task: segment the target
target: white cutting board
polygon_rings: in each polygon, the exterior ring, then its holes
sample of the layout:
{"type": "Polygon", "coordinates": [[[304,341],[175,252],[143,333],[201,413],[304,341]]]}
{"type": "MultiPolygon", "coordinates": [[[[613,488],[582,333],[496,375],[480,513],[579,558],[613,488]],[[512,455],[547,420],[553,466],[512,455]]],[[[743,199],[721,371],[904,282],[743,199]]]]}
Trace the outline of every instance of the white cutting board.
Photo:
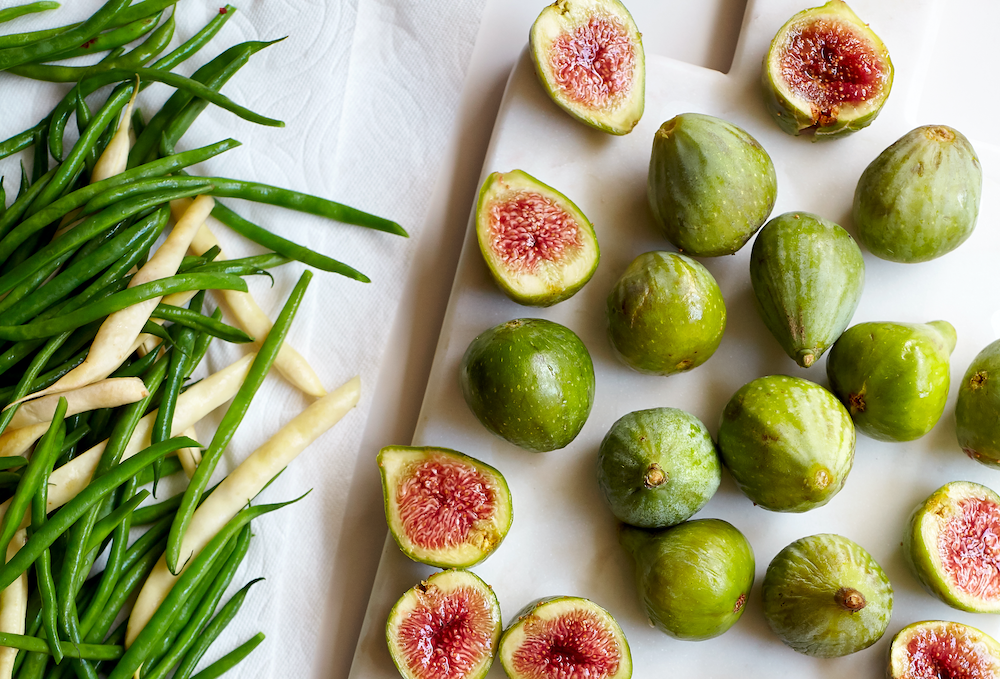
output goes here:
{"type": "MultiPolygon", "coordinates": [[[[751,504],[725,472],[719,492],[695,518],[716,517],[729,521],[747,535],[757,555],[756,579],[743,618],[725,635],[703,642],[679,642],[650,627],[636,595],[632,563],[617,543],[616,525],[596,485],[596,448],[611,425],[629,411],[658,406],[680,407],[701,418],[715,435],[724,404],[741,385],[759,376],[776,373],[797,375],[827,385],[824,359],[807,371],[788,359],[760,321],[753,306],[747,266],[751,243],[734,256],[700,260],[717,278],[727,303],[728,323],[720,349],[706,364],[688,373],[669,377],[639,375],[614,359],[605,332],[604,301],[615,280],[636,255],[653,249],[674,249],[657,235],[646,202],[646,176],[653,133],[663,121],[686,111],[708,113],[740,125],[758,139],[775,161],[779,189],[773,216],[792,210],[813,211],[852,230],[850,211],[854,187],[864,167],[887,146],[916,125],[949,121],[914,118],[932,56],[940,9],[932,0],[908,2],[856,1],[851,6],[887,43],[896,71],[892,93],[880,117],[869,128],[844,139],[821,143],[784,135],[766,114],[759,89],[760,63],[768,43],[782,23],[803,6],[800,0],[749,0],[731,71],[726,74],[647,54],[646,114],[632,133],[620,138],[594,131],[569,118],[546,97],[525,51],[511,74],[481,175],[519,168],[569,195],[594,222],[603,255],[595,277],[573,298],[547,310],[519,306],[502,295],[490,279],[469,226],[413,444],[452,447],[488,462],[503,472],[512,490],[515,518],[510,534],[494,555],[473,569],[497,591],[506,625],[520,607],[541,596],[565,594],[588,597],[612,612],[630,640],[636,677],[675,676],[770,678],[775,675],[810,677],[882,676],[890,638],[903,626],[923,618],[963,621],[1000,638],[1000,618],[954,611],[923,592],[906,567],[901,550],[902,530],[913,507],[946,481],[965,478],[1000,489],[1000,474],[967,459],[956,445],[953,420],[957,382],[976,353],[1000,335],[1000,236],[997,231],[997,147],[972,136],[986,173],[979,228],[959,250],[932,262],[908,265],[883,261],[866,252],[866,288],[853,322],[949,320],[957,329],[958,344],[952,358],[952,393],[943,418],[930,434],[911,444],[880,443],[859,435],[854,467],[843,490],[828,505],[803,514],[772,513],[751,504]],[[517,317],[544,317],[572,328],[583,340],[593,356],[597,379],[596,403],[579,437],[565,449],[542,454],[527,453],[487,433],[462,401],[457,368],[469,342],[487,328],[517,317]],[[762,615],[760,584],[770,558],[794,539],[819,532],[839,532],[867,548],[889,575],[896,593],[889,631],[874,647],[845,658],[821,660],[794,653],[772,634],[762,615]]],[[[435,570],[408,560],[388,537],[351,671],[351,679],[389,679],[398,676],[385,645],[384,623],[398,596],[435,570]]],[[[505,676],[497,662],[488,677],[505,676]]]]}

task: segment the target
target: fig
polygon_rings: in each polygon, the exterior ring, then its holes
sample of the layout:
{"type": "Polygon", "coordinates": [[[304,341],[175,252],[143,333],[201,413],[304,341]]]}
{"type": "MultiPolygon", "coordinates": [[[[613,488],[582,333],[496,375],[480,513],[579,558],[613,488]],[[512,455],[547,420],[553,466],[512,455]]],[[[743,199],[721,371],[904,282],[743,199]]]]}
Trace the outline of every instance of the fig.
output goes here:
{"type": "Polygon", "coordinates": [[[956,679],[989,679],[1000,675],[1000,644],[987,634],[973,627],[956,622],[942,621],[924,621],[911,624],[898,632],[891,644],[887,676],[891,679],[938,679],[946,677],[956,679]]]}
{"type": "Polygon", "coordinates": [[[617,0],[558,0],[543,10],[530,29],[529,50],[538,76],[545,90],[556,104],[574,118],[594,128],[616,135],[628,134],[641,119],[644,107],[645,85],[645,63],[641,36],[628,10],[617,0]]]}
{"type": "Polygon", "coordinates": [[[496,283],[509,298],[523,305],[546,307],[571,297],[590,280],[596,270],[600,255],[598,243],[593,227],[579,208],[561,193],[520,170],[505,173],[493,172],[484,182],[477,202],[475,219],[478,242],[485,261],[496,283]]]}
{"type": "Polygon", "coordinates": [[[377,459],[381,475],[387,524],[400,549],[412,560],[442,568],[467,568],[483,561],[499,546],[509,530],[513,517],[510,491],[502,474],[490,465],[454,450],[432,447],[389,446],[380,450],[377,459]]]}
{"type": "Polygon", "coordinates": [[[647,180],[648,200],[656,223],[669,242],[685,254],[693,256],[716,256],[732,254],[739,250],[766,220],[774,206],[777,190],[775,169],[770,157],[760,144],[743,129],[729,122],[705,114],[683,113],[663,123],[654,136],[647,180]]]}
{"type": "Polygon", "coordinates": [[[616,355],[627,365],[637,371],[648,374],[667,375],[691,370],[707,361],[719,346],[726,324],[726,308],[719,286],[709,271],[697,261],[677,253],[657,251],[642,254],[635,258],[614,285],[607,299],[607,313],[610,341],[616,355]]]}
{"type": "Polygon", "coordinates": [[[556,596],[539,599],[522,608],[505,630],[500,640],[498,657],[509,679],[549,679],[577,677],[592,679],[629,679],[632,675],[632,662],[629,646],[623,631],[609,612],[592,601],[581,597],[556,596]]]}
{"type": "Polygon", "coordinates": [[[750,260],[750,276],[757,309],[765,325],[789,357],[805,368],[812,366],[846,329],[859,303],[864,284],[865,265],[860,249],[852,237],[840,226],[811,213],[795,212],[783,214],[769,221],[761,230],[754,242],[750,260]]]}
{"type": "Polygon", "coordinates": [[[986,347],[975,357],[966,372],[959,388],[955,414],[958,443],[970,458],[992,467],[1000,467],[1000,339],[986,347]]]}
{"type": "Polygon", "coordinates": [[[730,471],[739,489],[756,504],[771,511],[803,512],[826,504],[841,490],[853,465],[855,442],[854,426],[846,409],[832,394],[819,385],[801,378],[781,375],[759,377],[741,387],[725,405],[718,432],[718,445],[722,462],[730,471]]]}
{"type": "Polygon", "coordinates": [[[954,250],[972,234],[977,220],[982,190],[982,170],[980,162],[969,140],[955,129],[942,125],[916,127],[882,152],[863,172],[855,190],[853,206],[853,219],[859,239],[874,255],[887,260],[907,263],[928,261],[954,250]]]}
{"type": "Polygon", "coordinates": [[[676,639],[697,641],[716,637],[730,629],[742,615],[754,580],[755,564],[753,550],[749,542],[741,532],[728,522],[718,519],[695,519],[662,529],[649,530],[623,525],[619,535],[621,544],[635,561],[637,590],[650,621],[657,628],[676,639]]]}
{"type": "Polygon", "coordinates": [[[386,635],[390,654],[401,675],[406,679],[481,679],[487,674],[498,646],[502,628],[499,602],[491,587],[470,571],[460,570],[446,570],[434,574],[403,594],[390,611],[386,625],[386,635]]]}
{"type": "Polygon", "coordinates": [[[926,324],[879,322],[860,323],[847,329],[833,345],[827,360],[827,372],[831,389],[848,409],[857,429],[868,436],[877,440],[898,442],[914,440],[928,433],[942,416],[949,390],[949,358],[957,340],[954,328],[947,321],[934,321],[926,324]]]}
{"type": "Polygon", "coordinates": [[[526,450],[540,452],[563,448],[573,441],[587,420],[593,404],[595,392],[595,378],[592,360],[586,346],[570,328],[548,320],[525,318],[502,323],[482,333],[471,342],[460,363],[460,381],[464,397],[471,410],[490,432],[526,450]]]}
{"type": "Polygon", "coordinates": [[[799,539],[781,550],[770,563],[765,573],[762,590],[764,614],[771,628],[784,643],[799,653],[824,658],[844,656],[867,648],[883,637],[892,613],[893,592],[888,577],[871,555],[856,543],[840,535],[820,534],[799,539]]]}
{"type": "Polygon", "coordinates": [[[696,417],[679,409],[662,407],[628,413],[615,422],[602,441],[598,454],[598,483],[615,517],[628,524],[647,528],[666,527],[685,521],[702,508],[716,492],[721,479],[721,468],[712,438],[704,424],[696,417]]]}
{"type": "Polygon", "coordinates": [[[893,78],[893,68],[888,51],[876,34],[841,0],[832,0],[821,6],[804,10],[796,14],[781,27],[773,39],[763,61],[762,82],[767,109],[782,130],[793,136],[808,130],[814,134],[814,139],[844,136],[866,127],[876,118],[889,95],[893,78]]]}
{"type": "Polygon", "coordinates": [[[911,570],[927,591],[948,605],[958,609],[973,612],[1000,613],[1000,545],[997,540],[1000,530],[1000,496],[986,486],[966,481],[955,481],[946,484],[933,493],[913,511],[909,520],[904,541],[904,552],[911,570]]]}

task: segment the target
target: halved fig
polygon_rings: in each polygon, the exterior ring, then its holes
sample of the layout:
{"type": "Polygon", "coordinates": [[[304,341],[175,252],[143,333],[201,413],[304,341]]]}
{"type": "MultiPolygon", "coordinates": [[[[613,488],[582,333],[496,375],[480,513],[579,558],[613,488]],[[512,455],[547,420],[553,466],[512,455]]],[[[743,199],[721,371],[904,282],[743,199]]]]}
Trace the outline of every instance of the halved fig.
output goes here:
{"type": "Polygon", "coordinates": [[[893,77],[893,67],[886,47],[874,32],[841,0],[832,0],[824,5],[799,12],[783,25],[772,41],[763,63],[762,82],[768,109],[782,130],[793,135],[812,130],[816,138],[844,136],[867,126],[875,119],[889,95],[893,77]]]}
{"type": "Polygon", "coordinates": [[[997,538],[1000,533],[1000,496],[986,486],[966,481],[955,481],[946,484],[933,493],[915,509],[910,518],[904,542],[904,551],[913,572],[927,591],[954,608],[974,612],[1000,613],[1000,545],[997,538]]]}
{"type": "Polygon", "coordinates": [[[891,679],[939,679],[944,677],[958,679],[989,679],[1000,675],[1000,644],[987,634],[973,627],[955,622],[943,621],[924,621],[912,624],[902,629],[892,641],[887,675],[891,679]]]}
{"type": "Polygon", "coordinates": [[[591,279],[597,267],[601,253],[593,226],[580,209],[562,193],[520,170],[514,170],[505,173],[495,172],[489,175],[481,188],[476,209],[476,229],[481,252],[493,277],[503,292],[514,301],[524,305],[546,307],[571,297],[591,279]]]}
{"type": "Polygon", "coordinates": [[[556,596],[536,600],[519,611],[514,620],[504,631],[499,643],[499,659],[509,679],[549,679],[577,677],[592,679],[629,679],[632,675],[632,664],[629,646],[624,633],[610,613],[590,600],[578,597],[556,596]]]}
{"type": "Polygon", "coordinates": [[[573,117],[597,129],[616,135],[624,135],[631,131],[641,118],[644,109],[645,69],[641,35],[627,9],[617,0],[557,0],[542,11],[532,26],[529,36],[530,52],[542,84],[554,102],[573,117]]]}
{"type": "Polygon", "coordinates": [[[465,568],[479,563],[489,556],[506,536],[512,521],[512,506],[509,488],[502,474],[492,466],[454,450],[432,447],[388,446],[379,451],[378,463],[382,479],[386,517],[390,531],[402,551],[413,560],[441,568],[465,568]]]}
{"type": "Polygon", "coordinates": [[[480,679],[487,674],[496,652],[502,628],[500,605],[492,588],[472,572],[461,570],[449,570],[436,573],[403,594],[390,612],[386,625],[386,635],[390,654],[401,675],[407,679],[480,679]]]}

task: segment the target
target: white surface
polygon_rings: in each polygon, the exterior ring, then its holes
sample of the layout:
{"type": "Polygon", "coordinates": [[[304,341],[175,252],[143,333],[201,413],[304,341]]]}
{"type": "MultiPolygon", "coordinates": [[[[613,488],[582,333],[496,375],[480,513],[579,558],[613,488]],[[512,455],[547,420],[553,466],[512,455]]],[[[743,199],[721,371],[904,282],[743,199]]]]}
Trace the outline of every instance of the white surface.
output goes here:
{"type": "MultiPolygon", "coordinates": [[[[546,311],[520,307],[502,296],[490,280],[473,241],[467,238],[413,443],[450,446],[486,460],[504,472],[512,488],[515,516],[513,531],[495,555],[474,570],[496,589],[506,618],[535,597],[560,593],[587,596],[610,609],[624,627],[636,659],[636,677],[659,676],[667,669],[680,675],[770,677],[777,665],[789,675],[841,677],[851,672],[881,675],[889,638],[905,624],[923,618],[945,618],[969,623],[999,635],[997,618],[956,612],[923,593],[905,568],[899,546],[905,518],[916,503],[949,479],[967,478],[998,487],[996,473],[964,458],[954,441],[954,391],[941,423],[926,437],[910,444],[886,444],[859,437],[855,466],[843,491],[825,507],[800,515],[773,514],[752,506],[726,476],[718,494],[698,516],[726,518],[746,533],[757,552],[757,580],[744,616],[728,634],[704,643],[678,642],[648,627],[635,595],[631,564],[616,543],[615,528],[594,481],[594,459],[600,438],[621,414],[640,408],[666,404],[692,411],[714,432],[724,403],[739,386],[756,376],[777,372],[796,374],[826,384],[823,361],[809,371],[797,368],[771,338],[754,311],[746,270],[749,246],[732,258],[702,260],[720,282],[729,310],[729,324],[720,351],[707,364],[685,375],[662,378],[637,375],[615,361],[604,336],[603,301],[611,285],[633,256],[650,249],[672,249],[656,236],[645,205],[646,168],[652,132],[671,115],[690,110],[712,113],[746,127],[772,154],[778,169],[779,193],[774,215],[790,210],[811,210],[850,228],[850,201],[859,172],[887,145],[919,123],[949,123],[967,131],[987,172],[979,229],[958,251],[933,262],[913,266],[884,262],[866,253],[867,285],[854,321],[949,319],[960,337],[952,361],[954,381],[981,348],[999,335],[1000,296],[996,284],[996,147],[993,132],[973,114],[989,110],[996,97],[977,87],[947,98],[975,58],[989,21],[965,22],[929,2],[909,3],[903,8],[873,1],[851,3],[888,44],[896,69],[896,81],[886,109],[871,127],[851,137],[820,145],[782,135],[762,108],[757,82],[760,57],[779,25],[802,6],[791,1],[751,1],[732,70],[726,76],[648,53],[647,114],[633,133],[617,140],[590,130],[567,118],[546,98],[524,58],[512,77],[481,174],[519,167],[567,193],[594,221],[602,246],[602,262],[593,280],[574,298],[546,311]],[[543,316],[575,329],[591,349],[598,375],[597,403],[580,437],[564,450],[534,456],[488,435],[463,404],[457,381],[457,363],[472,337],[494,324],[520,316],[543,316]],[[768,561],[783,546],[800,536],[823,531],[841,532],[868,549],[888,572],[896,591],[896,605],[888,633],[874,648],[846,658],[822,661],[792,653],[770,633],[761,614],[759,585],[768,561]]],[[[409,561],[387,540],[351,677],[397,677],[385,648],[383,625],[392,602],[431,570],[409,561]]],[[[512,27],[527,17],[522,37],[537,11],[521,6],[497,30],[524,45],[512,27]]],[[[648,45],[655,41],[656,26],[640,22],[640,8],[653,5],[636,1],[633,10],[648,45]]],[[[470,77],[496,71],[473,62],[470,77]]],[[[470,195],[451,199],[472,205],[470,195]]],[[[487,7],[487,22],[499,4],[487,7]]],[[[504,676],[498,665],[489,676],[504,676]]]]}

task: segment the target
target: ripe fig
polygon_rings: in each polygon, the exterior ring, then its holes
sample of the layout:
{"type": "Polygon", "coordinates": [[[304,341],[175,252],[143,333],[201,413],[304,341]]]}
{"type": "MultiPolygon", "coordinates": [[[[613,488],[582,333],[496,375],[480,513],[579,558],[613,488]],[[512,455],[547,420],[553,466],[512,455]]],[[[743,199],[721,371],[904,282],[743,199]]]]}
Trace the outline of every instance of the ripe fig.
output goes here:
{"type": "Polygon", "coordinates": [[[854,426],[847,411],[834,396],[818,384],[799,378],[781,375],[771,375],[752,380],[737,391],[724,408],[718,433],[719,452],[723,463],[730,471],[739,489],[757,505],[772,511],[802,512],[827,504],[842,487],[853,465],[855,442],[854,426]]]}
{"type": "Polygon", "coordinates": [[[831,0],[824,5],[800,11],[781,27],[773,39],[763,61],[762,84],[768,111],[783,131],[794,136],[810,130],[816,138],[845,136],[869,125],[877,116],[889,95],[893,77],[893,68],[888,51],[876,34],[841,0],[831,0]]]}
{"type": "Polygon", "coordinates": [[[719,346],[726,325],[726,309],[720,288],[711,273],[697,261],[680,254],[668,252],[650,252],[637,256],[611,289],[607,302],[610,341],[617,356],[628,366],[642,373],[668,375],[693,369],[708,360],[719,346]]]}
{"type": "Polygon", "coordinates": [[[651,623],[660,630],[677,639],[698,641],[715,637],[727,631],[742,615],[753,583],[755,567],[753,549],[743,534],[728,522],[717,519],[696,519],[663,529],[649,530],[623,525],[619,535],[621,544],[635,560],[637,590],[651,623]]]}
{"type": "Polygon", "coordinates": [[[463,395],[471,410],[489,431],[521,448],[534,452],[543,452],[565,447],[577,436],[589,416],[595,396],[595,378],[593,364],[587,348],[576,334],[564,326],[548,320],[527,318],[504,322],[482,333],[470,343],[461,361],[460,378],[463,395]]]}
{"type": "Polygon", "coordinates": [[[702,508],[717,490],[721,479],[721,467],[712,438],[704,424],[697,417],[678,409],[665,407],[632,412],[617,420],[603,439],[598,454],[598,483],[616,518],[631,525],[650,528],[671,526],[686,520],[702,508]]]}
{"type": "Polygon", "coordinates": [[[953,128],[941,125],[917,127],[886,148],[863,172],[854,193],[853,216],[859,239],[875,256],[888,260],[907,263],[928,261],[954,250],[972,234],[977,220],[982,190],[982,168],[976,153],[966,137],[953,128]]]}
{"type": "Polygon", "coordinates": [[[945,603],[957,609],[973,612],[1000,613],[1000,572],[996,569],[1000,559],[1000,545],[996,542],[1000,531],[1000,496],[986,486],[966,481],[955,481],[946,484],[933,493],[913,511],[908,523],[904,543],[904,552],[912,571],[927,591],[945,603]]]}
{"type": "Polygon", "coordinates": [[[629,645],[623,632],[610,613],[590,600],[578,597],[556,596],[539,599],[524,607],[504,631],[499,644],[499,659],[509,679],[542,679],[560,677],[584,677],[595,679],[629,679],[632,675],[632,663],[629,645]]]}
{"type": "Polygon", "coordinates": [[[388,446],[382,449],[377,458],[382,481],[386,518],[391,533],[402,551],[413,560],[441,568],[468,568],[484,560],[499,546],[509,530],[512,520],[511,494],[503,475],[492,466],[454,450],[431,447],[388,446]]]}
{"type": "Polygon", "coordinates": [[[955,412],[958,443],[969,457],[988,466],[1000,468],[1000,339],[985,347],[974,359],[967,370],[959,389],[955,412]]]}
{"type": "Polygon", "coordinates": [[[502,628],[499,602],[491,587],[470,571],[448,570],[436,573],[403,594],[391,610],[386,625],[386,634],[390,655],[404,679],[482,679],[487,674],[498,646],[502,628]]]}
{"type": "Polygon", "coordinates": [[[644,107],[645,85],[645,64],[641,35],[627,9],[617,0],[557,0],[542,11],[532,26],[529,36],[530,53],[542,85],[554,102],[571,116],[592,127],[616,135],[628,134],[641,119],[644,107]]]}
{"type": "Polygon", "coordinates": [[[858,324],[845,331],[833,346],[828,357],[827,372],[832,390],[848,409],[857,429],[871,438],[886,441],[911,441],[931,431],[943,412],[949,391],[949,358],[957,340],[953,326],[945,321],[934,321],[926,324],[871,322],[858,324]]]}
{"type": "Polygon", "coordinates": [[[868,552],[854,542],[840,535],[820,534],[799,539],[781,550],[770,563],[765,574],[762,591],[765,617],[773,631],[787,645],[799,653],[824,658],[844,656],[869,647],[882,637],[888,625],[892,613],[893,592],[888,577],[868,552]]]}
{"type": "Polygon", "coordinates": [[[1000,676],[1000,644],[987,634],[973,627],[956,622],[942,621],[924,621],[911,624],[898,632],[891,644],[887,676],[891,679],[940,679],[945,677],[957,679],[985,679],[1000,676]]]}
{"type": "Polygon", "coordinates": [[[479,246],[491,274],[503,292],[514,301],[525,305],[546,307],[571,297],[592,277],[598,265],[600,252],[593,226],[575,204],[559,192],[520,170],[505,173],[493,172],[484,182],[478,198],[475,220],[479,246]]]}
{"type": "Polygon", "coordinates": [[[766,220],[774,206],[777,189],[775,169],[769,155],[754,138],[741,128],[721,119],[698,113],[686,113],[674,117],[663,124],[654,136],[647,181],[648,200],[656,223],[667,239],[683,253],[693,256],[715,256],[733,254],[741,248],[766,220]]]}
{"type": "Polygon", "coordinates": [[[796,212],[783,214],[769,221],[761,230],[754,242],[750,260],[750,276],[757,309],[764,323],[787,354],[801,366],[807,368],[814,364],[847,327],[858,305],[864,285],[865,268],[862,253],[853,238],[840,226],[813,214],[796,212]]]}

